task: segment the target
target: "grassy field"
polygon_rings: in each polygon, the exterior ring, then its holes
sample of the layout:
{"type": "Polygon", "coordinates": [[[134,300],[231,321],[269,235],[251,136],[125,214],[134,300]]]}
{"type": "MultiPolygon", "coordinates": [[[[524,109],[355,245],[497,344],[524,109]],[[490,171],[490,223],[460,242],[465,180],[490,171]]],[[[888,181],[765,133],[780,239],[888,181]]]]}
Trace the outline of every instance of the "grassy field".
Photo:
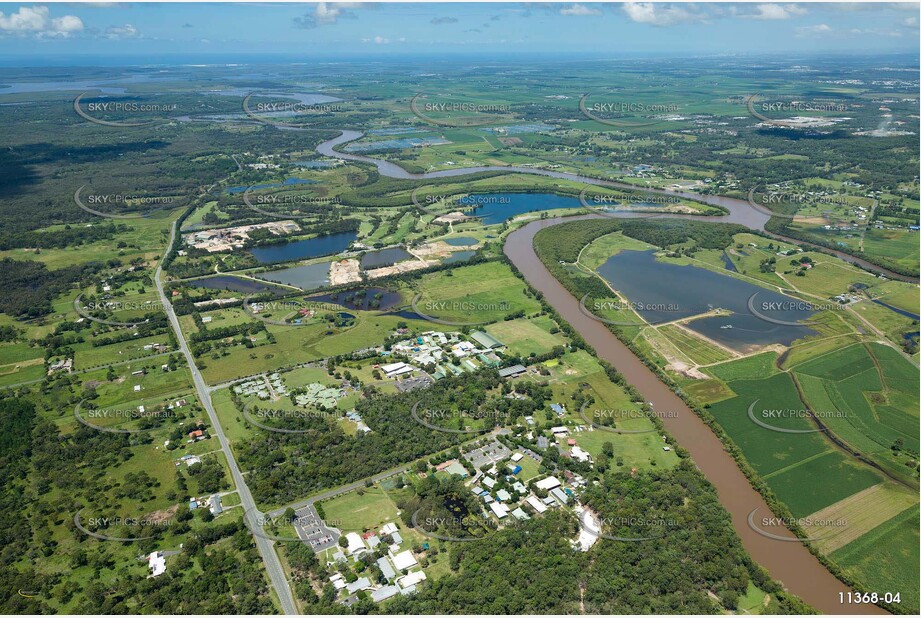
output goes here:
{"type": "Polygon", "coordinates": [[[676,346],[696,364],[707,365],[727,360],[734,357],[724,349],[710,343],[701,337],[694,335],[688,330],[675,325],[669,325],[659,328],[660,333],[676,346]]]}
{"type": "Polygon", "coordinates": [[[730,381],[744,379],[752,379],[768,377],[777,372],[775,364],[778,355],[774,352],[766,352],[741,359],[708,367],[705,371],[724,381],[730,381]]]}
{"type": "Polygon", "coordinates": [[[533,318],[535,319],[503,321],[488,325],[484,330],[506,345],[510,353],[527,357],[533,354],[542,354],[548,352],[555,346],[565,344],[567,340],[561,333],[553,334],[549,333],[553,321],[546,317],[533,318]]]}
{"type": "Polygon", "coordinates": [[[499,262],[460,267],[423,276],[417,281],[418,291],[422,294],[417,306],[422,312],[437,318],[465,323],[493,322],[519,310],[529,314],[540,310],[539,303],[525,293],[525,284],[513,274],[507,265],[499,262]]]}
{"type": "Polygon", "coordinates": [[[871,342],[865,345],[853,345],[796,366],[794,370],[810,407],[818,413],[829,413],[823,420],[834,434],[893,474],[910,482],[916,482],[917,478],[912,461],[916,461],[919,450],[918,413],[919,407],[918,392],[919,384],[917,368],[892,348],[871,342]]]}
{"type": "Polygon", "coordinates": [[[353,491],[323,502],[322,506],[326,517],[325,521],[328,525],[336,527],[344,532],[353,531],[362,531],[377,527],[388,522],[400,523],[396,507],[390,498],[387,492],[377,487],[373,487],[353,491]]]}
{"type": "Polygon", "coordinates": [[[832,560],[842,567],[845,573],[859,581],[869,589],[880,593],[889,592],[901,594],[901,606],[910,614],[919,612],[919,578],[917,566],[919,561],[919,510],[917,506],[907,510],[872,530],[867,534],[831,554],[832,560]]]}

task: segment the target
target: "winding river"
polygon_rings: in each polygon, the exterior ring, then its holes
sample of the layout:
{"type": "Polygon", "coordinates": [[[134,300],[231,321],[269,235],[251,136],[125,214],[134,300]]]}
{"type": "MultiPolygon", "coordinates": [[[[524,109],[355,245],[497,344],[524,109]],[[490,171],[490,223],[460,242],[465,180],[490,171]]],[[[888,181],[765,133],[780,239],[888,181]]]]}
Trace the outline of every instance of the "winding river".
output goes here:
{"type": "MultiPolygon", "coordinates": [[[[766,231],[764,226],[771,217],[754,207],[745,200],[723,196],[638,187],[631,184],[588,177],[572,173],[517,166],[476,166],[422,173],[411,173],[395,163],[367,156],[339,151],[335,147],[361,138],[365,133],[355,130],[342,130],[340,135],[318,145],[315,150],[324,156],[374,165],[381,175],[395,179],[426,180],[455,177],[485,172],[518,173],[544,176],[592,185],[680,197],[727,209],[728,216],[684,215],[673,213],[658,215],[662,217],[674,217],[724,223],[736,223],[794,245],[809,244],[801,241],[766,231]]],[[[907,277],[843,252],[822,248],[837,257],[871,272],[884,274],[889,278],[917,283],[919,278],[907,277]]],[[[615,215],[625,217],[638,216],[626,212],[615,215]]]]}
{"type": "MultiPolygon", "coordinates": [[[[691,455],[696,464],[718,493],[720,501],[730,514],[735,529],[751,557],[789,590],[820,611],[835,614],[886,614],[885,610],[872,605],[842,604],[838,596],[852,590],[830,573],[791,532],[784,529],[780,533],[787,541],[770,538],[756,532],[749,524],[749,517],[769,517],[773,514],[760,494],[756,491],[709,427],[603,324],[590,318],[580,310],[579,303],[550,273],[536,255],[533,245],[534,236],[541,230],[567,221],[602,218],[596,214],[533,221],[508,235],[503,251],[533,288],[540,291],[546,300],[597,352],[598,356],[610,363],[660,412],[673,412],[661,415],[664,426],[691,455]]],[[[422,174],[412,174],[393,163],[335,150],[335,146],[359,138],[363,133],[344,130],[341,135],[318,146],[317,151],[322,155],[374,164],[382,175],[402,179],[425,179],[459,176],[486,171],[516,172],[536,174],[597,185],[637,189],[630,185],[584,177],[573,174],[528,168],[491,166],[447,170],[422,174]]],[[[768,217],[743,200],[718,196],[705,196],[657,190],[653,192],[682,196],[727,208],[729,215],[724,217],[690,217],[705,220],[737,223],[762,231],[768,217]]]]}

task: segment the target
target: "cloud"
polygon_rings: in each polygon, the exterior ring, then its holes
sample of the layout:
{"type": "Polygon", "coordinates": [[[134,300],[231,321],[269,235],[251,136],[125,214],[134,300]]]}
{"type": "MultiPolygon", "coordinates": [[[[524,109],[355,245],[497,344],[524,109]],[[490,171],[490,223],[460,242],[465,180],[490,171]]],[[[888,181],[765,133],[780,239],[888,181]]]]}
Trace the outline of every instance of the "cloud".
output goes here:
{"type": "Polygon", "coordinates": [[[136,38],[139,34],[137,29],[132,24],[125,24],[121,26],[110,26],[106,29],[105,34],[106,37],[112,39],[121,39],[136,38]]]}
{"type": "Polygon", "coordinates": [[[32,35],[38,38],[49,37],[66,38],[73,34],[83,31],[84,25],[80,18],[72,15],[66,15],[56,18],[51,18],[49,9],[45,6],[34,6],[30,7],[20,7],[17,12],[7,15],[0,11],[0,34],[32,35]]]}
{"type": "Polygon", "coordinates": [[[584,5],[576,3],[560,9],[560,15],[577,16],[594,16],[601,15],[601,10],[588,7],[584,5]]]}
{"type": "Polygon", "coordinates": [[[190,23],[186,23],[181,26],[183,28],[194,28],[194,25],[190,23]]]}
{"type": "Polygon", "coordinates": [[[311,29],[323,25],[328,25],[335,24],[339,18],[356,18],[355,13],[348,9],[358,8],[364,4],[360,2],[319,2],[313,12],[294,19],[295,24],[300,28],[311,29]]]}
{"type": "Polygon", "coordinates": [[[760,4],[756,7],[758,13],[751,16],[753,19],[766,20],[783,20],[788,19],[794,16],[799,16],[807,13],[806,9],[795,4],[780,5],[778,4],[760,4]]]}
{"type": "Polygon", "coordinates": [[[686,23],[704,20],[704,15],[692,12],[682,7],[669,4],[662,4],[626,2],[622,8],[629,18],[635,22],[658,26],[668,26],[681,23],[686,23]]]}
{"type": "MultiPolygon", "coordinates": [[[[372,43],[379,45],[389,44],[391,42],[389,38],[387,38],[379,35],[372,38],[365,38],[361,39],[363,43],[372,43]]],[[[405,38],[401,38],[400,41],[405,41],[405,38]]]]}
{"type": "Polygon", "coordinates": [[[797,32],[797,36],[802,36],[829,34],[833,32],[833,28],[824,23],[811,26],[798,27],[796,30],[797,32]]]}
{"type": "Polygon", "coordinates": [[[435,17],[429,22],[434,25],[446,24],[450,24],[457,23],[458,19],[451,17],[435,17]]]}
{"type": "Polygon", "coordinates": [[[901,25],[911,28],[919,28],[919,22],[917,17],[908,17],[902,20],[901,25]]]}

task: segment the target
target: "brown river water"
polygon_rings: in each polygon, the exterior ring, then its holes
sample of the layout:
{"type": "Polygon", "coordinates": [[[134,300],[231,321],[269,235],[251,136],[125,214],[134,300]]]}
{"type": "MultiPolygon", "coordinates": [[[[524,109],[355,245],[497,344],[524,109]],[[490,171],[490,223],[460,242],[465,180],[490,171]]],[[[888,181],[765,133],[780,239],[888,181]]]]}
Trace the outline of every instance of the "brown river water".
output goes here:
{"type": "MultiPolygon", "coordinates": [[[[747,552],[788,590],[821,612],[832,614],[884,614],[889,613],[873,605],[841,603],[839,596],[853,591],[829,572],[788,529],[772,525],[771,534],[789,539],[778,540],[757,532],[748,523],[754,512],[758,519],[772,516],[772,512],[760,494],[756,491],[709,427],[603,324],[590,318],[580,310],[579,303],[548,271],[534,251],[533,240],[538,231],[568,221],[601,217],[597,214],[534,221],[511,233],[506,240],[503,251],[532,287],[542,292],[547,301],[596,351],[599,357],[613,365],[653,406],[656,411],[674,413],[661,415],[664,426],[689,453],[700,470],[716,489],[721,503],[731,516],[733,525],[747,552]]],[[[447,170],[416,175],[393,163],[361,155],[341,152],[334,147],[361,137],[362,132],[345,130],[340,136],[320,144],[316,150],[322,155],[374,164],[382,175],[396,178],[421,180],[465,175],[485,171],[520,172],[634,190],[633,186],[566,173],[530,168],[488,166],[447,170]]],[[[654,190],[649,192],[682,196],[725,208],[730,212],[724,217],[690,216],[686,218],[741,224],[762,232],[769,217],[744,200],[720,196],[654,190]]],[[[835,252],[841,258],[878,272],[886,270],[854,257],[835,252]]],[[[795,240],[778,237],[798,244],[795,240]]]]}

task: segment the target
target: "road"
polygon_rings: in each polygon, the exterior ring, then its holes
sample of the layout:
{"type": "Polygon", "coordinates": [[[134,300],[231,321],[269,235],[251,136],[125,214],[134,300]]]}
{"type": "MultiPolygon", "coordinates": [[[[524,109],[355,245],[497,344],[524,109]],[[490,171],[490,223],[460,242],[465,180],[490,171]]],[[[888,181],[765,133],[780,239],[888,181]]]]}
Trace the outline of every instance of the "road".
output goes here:
{"type": "MultiPolygon", "coordinates": [[[[209,389],[196,365],[179,324],[178,319],[165,290],[162,278],[162,260],[160,260],[154,279],[161,302],[170,322],[180,348],[186,359],[199,400],[208,413],[213,432],[217,437],[227,462],[244,511],[248,516],[247,526],[251,529],[258,526],[257,522],[261,517],[250,491],[239,468],[212,403],[209,389]]],[[[299,614],[281,562],[275,551],[273,542],[259,535],[252,535],[264,563],[272,586],[275,590],[283,611],[287,615],[299,614]]],[[[173,244],[177,233],[177,224],[173,221],[167,252],[173,244]]]]}

